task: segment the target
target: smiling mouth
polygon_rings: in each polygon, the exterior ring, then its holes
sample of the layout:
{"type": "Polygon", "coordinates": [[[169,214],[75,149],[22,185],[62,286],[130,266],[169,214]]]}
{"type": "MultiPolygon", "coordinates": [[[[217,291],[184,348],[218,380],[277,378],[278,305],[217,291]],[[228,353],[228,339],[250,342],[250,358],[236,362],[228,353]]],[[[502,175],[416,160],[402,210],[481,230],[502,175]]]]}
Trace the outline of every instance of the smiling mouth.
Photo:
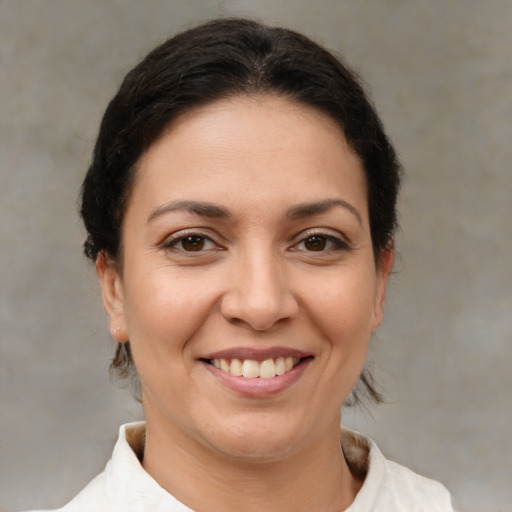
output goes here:
{"type": "Polygon", "coordinates": [[[260,378],[265,379],[271,379],[289,372],[305,358],[289,357],[279,357],[275,358],[270,358],[262,361],[258,361],[250,359],[227,358],[211,359],[204,360],[221,371],[237,377],[242,377],[250,379],[260,378]]]}

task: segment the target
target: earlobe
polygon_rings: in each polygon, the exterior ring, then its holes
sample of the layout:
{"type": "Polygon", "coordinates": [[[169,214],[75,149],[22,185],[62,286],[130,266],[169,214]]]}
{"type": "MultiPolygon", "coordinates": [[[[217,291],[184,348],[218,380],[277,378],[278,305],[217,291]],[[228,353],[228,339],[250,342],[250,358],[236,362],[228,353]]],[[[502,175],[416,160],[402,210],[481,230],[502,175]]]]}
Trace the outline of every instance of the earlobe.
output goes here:
{"type": "Polygon", "coordinates": [[[377,278],[374,308],[374,312],[372,324],[372,331],[378,328],[383,319],[386,294],[386,287],[389,276],[393,268],[394,258],[394,248],[393,244],[391,244],[382,250],[379,256],[379,260],[377,264],[377,278]]]}
{"type": "Polygon", "coordinates": [[[122,280],[116,265],[106,254],[102,252],[97,256],[95,267],[98,279],[101,286],[104,308],[110,323],[110,331],[113,338],[119,342],[127,342],[128,336],[124,312],[124,301],[122,280]]]}

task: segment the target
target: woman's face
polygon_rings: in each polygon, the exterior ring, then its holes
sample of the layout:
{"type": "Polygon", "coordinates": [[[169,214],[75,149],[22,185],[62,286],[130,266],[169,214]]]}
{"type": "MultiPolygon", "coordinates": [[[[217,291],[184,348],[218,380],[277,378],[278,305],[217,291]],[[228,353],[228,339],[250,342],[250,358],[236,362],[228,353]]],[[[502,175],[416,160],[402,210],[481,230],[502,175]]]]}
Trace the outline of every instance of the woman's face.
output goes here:
{"type": "Polygon", "coordinates": [[[202,107],[179,118],[141,158],[122,228],[123,262],[117,267],[100,258],[97,267],[112,328],[118,340],[129,339],[142,387],[143,400],[148,428],[172,434],[177,440],[230,457],[279,458],[319,441],[328,431],[339,431],[340,409],[363,367],[371,333],[381,322],[386,280],[392,263],[391,251],[385,252],[376,268],[370,234],[365,179],[359,158],[350,150],[337,124],[326,114],[277,96],[235,97],[202,107]]]}

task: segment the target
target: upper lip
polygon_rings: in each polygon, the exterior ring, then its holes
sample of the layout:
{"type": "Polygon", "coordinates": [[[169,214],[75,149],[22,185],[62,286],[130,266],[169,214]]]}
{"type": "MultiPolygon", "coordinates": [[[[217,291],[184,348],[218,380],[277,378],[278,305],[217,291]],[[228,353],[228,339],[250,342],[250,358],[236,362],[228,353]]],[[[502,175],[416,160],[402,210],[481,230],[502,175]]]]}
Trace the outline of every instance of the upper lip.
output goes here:
{"type": "Polygon", "coordinates": [[[209,354],[201,358],[210,360],[217,359],[235,359],[245,360],[249,359],[261,362],[268,359],[280,357],[293,357],[301,359],[312,355],[311,353],[296,349],[285,347],[275,346],[277,347],[262,348],[240,347],[236,347],[220,350],[209,354]]]}

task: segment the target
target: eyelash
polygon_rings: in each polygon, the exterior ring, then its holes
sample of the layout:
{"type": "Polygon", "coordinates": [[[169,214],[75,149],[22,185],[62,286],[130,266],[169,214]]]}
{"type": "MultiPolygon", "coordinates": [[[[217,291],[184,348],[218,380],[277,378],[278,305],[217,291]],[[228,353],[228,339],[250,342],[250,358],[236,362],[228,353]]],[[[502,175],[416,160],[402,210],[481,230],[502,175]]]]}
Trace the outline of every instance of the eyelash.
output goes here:
{"type": "Polygon", "coordinates": [[[189,255],[196,253],[202,253],[208,250],[223,250],[223,248],[210,237],[202,233],[194,231],[187,232],[182,232],[177,235],[166,239],[161,245],[162,248],[179,252],[189,255]],[[177,247],[180,243],[182,244],[188,239],[195,239],[199,243],[211,243],[216,247],[209,249],[204,249],[201,246],[198,251],[191,250],[187,250],[182,246],[181,248],[177,247]]]}
{"type": "MultiPolygon", "coordinates": [[[[300,239],[289,249],[293,252],[303,250],[309,253],[329,253],[337,251],[347,251],[352,250],[347,242],[336,236],[319,231],[307,231],[299,235],[300,239]],[[320,243],[321,246],[319,250],[311,249],[298,249],[299,246],[308,242],[312,242],[314,238],[318,239],[312,243],[320,243]],[[332,243],[332,247],[324,247],[332,243]]],[[[198,254],[208,251],[215,250],[223,250],[224,248],[218,244],[210,237],[200,232],[191,231],[187,232],[182,232],[177,236],[166,239],[161,245],[162,248],[178,252],[189,255],[198,254]],[[200,244],[199,250],[187,250],[182,246],[178,248],[178,244],[182,244],[188,240],[194,244],[200,244]],[[204,249],[204,244],[212,243],[215,247],[204,249]]]]}
{"type": "Polygon", "coordinates": [[[317,238],[327,243],[330,243],[334,246],[327,248],[322,248],[318,251],[305,249],[306,252],[311,253],[317,252],[320,253],[328,253],[338,251],[348,251],[352,249],[347,242],[339,237],[320,231],[307,231],[299,235],[300,239],[297,243],[292,246],[291,250],[296,251],[301,249],[295,249],[300,245],[312,240],[312,239],[317,238]]]}

